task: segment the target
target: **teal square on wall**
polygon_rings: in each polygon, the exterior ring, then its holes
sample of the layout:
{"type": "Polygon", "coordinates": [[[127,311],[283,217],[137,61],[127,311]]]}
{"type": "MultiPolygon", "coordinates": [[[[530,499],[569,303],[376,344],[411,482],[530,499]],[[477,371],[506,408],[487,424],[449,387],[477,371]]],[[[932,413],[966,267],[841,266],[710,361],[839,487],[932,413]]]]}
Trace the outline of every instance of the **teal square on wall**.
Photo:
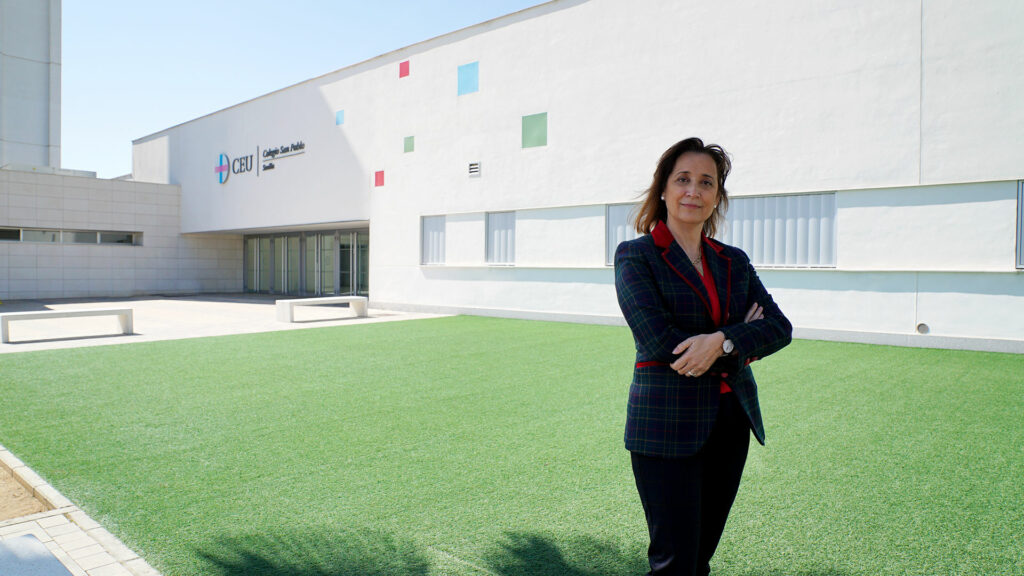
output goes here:
{"type": "Polygon", "coordinates": [[[344,110],[338,110],[336,113],[335,122],[336,120],[336,125],[340,125],[344,124],[344,110]]]}
{"type": "Polygon", "coordinates": [[[547,142],[547,112],[522,117],[522,147],[525,148],[531,147],[546,146],[547,142]]]}
{"type": "Polygon", "coordinates": [[[414,151],[415,144],[414,141],[414,136],[408,136],[404,138],[404,153],[409,153],[414,151]]]}
{"type": "Polygon", "coordinates": [[[478,62],[473,62],[458,67],[458,95],[462,95],[477,92],[479,89],[479,69],[478,62]]]}

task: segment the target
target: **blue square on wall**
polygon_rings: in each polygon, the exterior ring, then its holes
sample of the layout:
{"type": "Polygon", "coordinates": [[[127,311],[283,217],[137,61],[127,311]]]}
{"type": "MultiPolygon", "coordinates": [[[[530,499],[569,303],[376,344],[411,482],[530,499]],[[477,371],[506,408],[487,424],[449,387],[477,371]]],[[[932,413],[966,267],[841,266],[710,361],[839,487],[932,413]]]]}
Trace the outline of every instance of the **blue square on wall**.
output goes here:
{"type": "Polygon", "coordinates": [[[335,121],[336,121],[336,125],[340,125],[344,124],[344,110],[340,110],[336,112],[336,116],[335,121]]]}
{"type": "Polygon", "coordinates": [[[478,62],[473,62],[458,67],[458,95],[473,93],[478,91],[478,62]]]}

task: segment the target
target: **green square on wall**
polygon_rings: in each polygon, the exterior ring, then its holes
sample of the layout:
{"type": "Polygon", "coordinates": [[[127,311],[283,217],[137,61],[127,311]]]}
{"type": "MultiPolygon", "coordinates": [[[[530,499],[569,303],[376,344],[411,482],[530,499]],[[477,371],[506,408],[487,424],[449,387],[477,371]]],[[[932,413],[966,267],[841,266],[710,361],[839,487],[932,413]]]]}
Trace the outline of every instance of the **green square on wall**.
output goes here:
{"type": "Polygon", "coordinates": [[[529,147],[546,146],[547,142],[547,112],[522,117],[522,147],[525,148],[529,147]]]}
{"type": "Polygon", "coordinates": [[[404,138],[404,152],[409,153],[414,151],[414,136],[408,136],[404,138]]]}

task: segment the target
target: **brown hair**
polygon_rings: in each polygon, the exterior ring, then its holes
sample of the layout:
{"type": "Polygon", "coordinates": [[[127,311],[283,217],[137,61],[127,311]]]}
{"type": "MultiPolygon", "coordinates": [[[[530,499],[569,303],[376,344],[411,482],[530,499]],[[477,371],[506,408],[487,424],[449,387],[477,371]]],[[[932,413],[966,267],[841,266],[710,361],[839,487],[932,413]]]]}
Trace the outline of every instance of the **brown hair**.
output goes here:
{"type": "Polygon", "coordinates": [[[728,208],[728,197],[725,185],[726,179],[731,170],[731,162],[725,150],[720,146],[715,144],[705,145],[700,138],[692,137],[676,143],[663,153],[658,163],[650,187],[640,194],[646,197],[636,215],[635,228],[638,233],[645,234],[652,232],[658,221],[667,220],[667,209],[662,196],[671,173],[679,157],[688,152],[694,152],[707,155],[713,159],[717,168],[719,201],[712,214],[703,225],[703,231],[706,236],[713,237],[725,221],[725,215],[728,208]]]}

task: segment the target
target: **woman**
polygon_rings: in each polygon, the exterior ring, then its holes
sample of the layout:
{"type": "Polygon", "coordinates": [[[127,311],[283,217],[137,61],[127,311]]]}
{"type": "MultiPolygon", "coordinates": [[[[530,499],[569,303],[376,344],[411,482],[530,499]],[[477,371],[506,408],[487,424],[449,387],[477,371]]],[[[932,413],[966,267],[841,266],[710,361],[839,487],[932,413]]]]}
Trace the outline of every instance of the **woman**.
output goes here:
{"type": "Polygon", "coordinates": [[[725,151],[717,145],[706,145],[698,138],[689,138],[671,146],[661,157],[636,220],[636,230],[644,236],[619,244],[615,259],[616,286],[619,304],[635,338],[637,356],[629,395],[625,440],[650,533],[649,559],[651,575],[706,575],[739,486],[752,431],[762,445],[764,436],[755,383],[749,363],[785,347],[791,340],[791,325],[762,285],[743,250],[711,240],[723,224],[728,202],[725,182],[732,165],[725,151]]]}

